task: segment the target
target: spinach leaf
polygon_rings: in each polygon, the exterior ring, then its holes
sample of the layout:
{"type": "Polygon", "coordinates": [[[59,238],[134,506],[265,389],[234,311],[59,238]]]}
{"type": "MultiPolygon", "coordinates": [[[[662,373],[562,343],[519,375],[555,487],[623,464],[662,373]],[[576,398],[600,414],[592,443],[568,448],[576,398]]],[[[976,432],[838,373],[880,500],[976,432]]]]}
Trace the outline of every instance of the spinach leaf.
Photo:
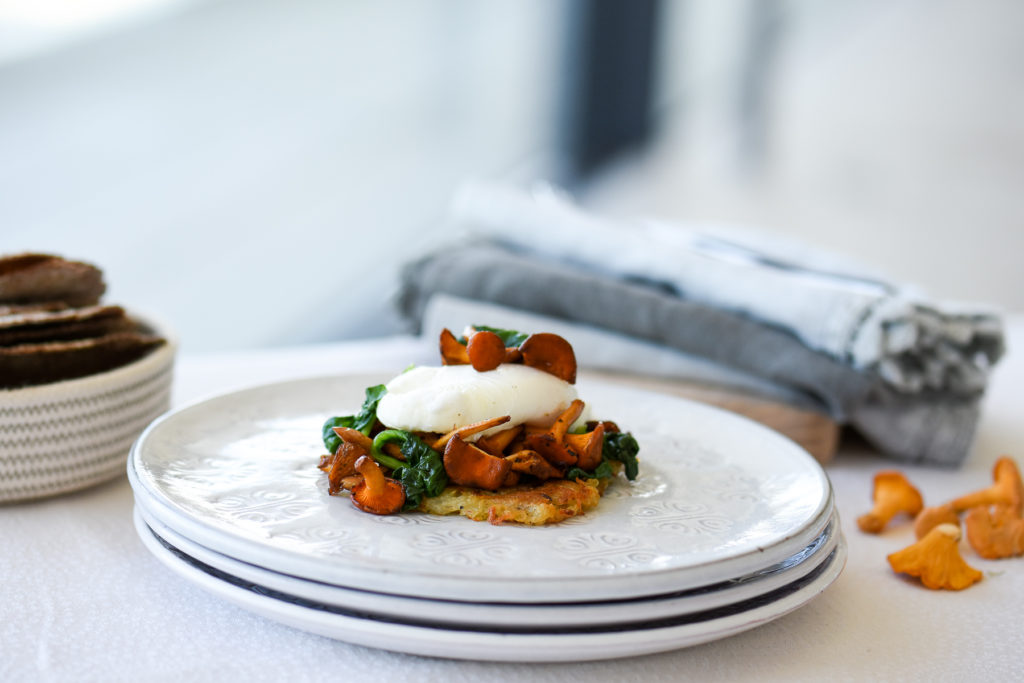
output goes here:
{"type": "Polygon", "coordinates": [[[376,410],[380,400],[386,393],[386,386],[381,384],[366,388],[365,398],[360,410],[356,415],[342,416],[329,418],[325,423],[322,429],[322,438],[329,453],[334,453],[341,444],[341,439],[333,431],[333,427],[345,427],[355,429],[368,436],[376,421],[376,410]]]}
{"type": "Polygon", "coordinates": [[[341,439],[333,431],[333,427],[341,427],[352,428],[354,423],[354,416],[339,416],[329,418],[324,424],[322,430],[322,436],[324,445],[329,453],[335,453],[341,444],[341,439]]]}
{"type": "Polygon", "coordinates": [[[603,460],[612,460],[622,462],[625,467],[625,474],[630,481],[634,480],[638,473],[638,466],[637,455],[639,451],[639,445],[631,433],[625,432],[605,433],[602,454],[603,460]]]}
{"type": "Polygon", "coordinates": [[[593,472],[588,472],[579,467],[573,467],[566,473],[565,477],[567,480],[584,479],[594,479],[609,478],[615,475],[608,460],[602,460],[602,462],[597,466],[593,472]]]}
{"type": "Polygon", "coordinates": [[[473,325],[473,328],[479,331],[489,331],[499,336],[506,347],[513,347],[518,348],[530,335],[523,333],[517,331],[480,325],[473,325]]]}
{"type": "Polygon", "coordinates": [[[414,509],[418,507],[423,497],[434,497],[440,494],[448,484],[448,477],[444,468],[442,456],[414,434],[403,430],[389,429],[383,431],[375,437],[371,454],[374,459],[393,470],[391,476],[402,484],[406,495],[405,510],[414,509]],[[384,445],[392,442],[397,443],[405,461],[390,456],[381,451],[384,445]]]}

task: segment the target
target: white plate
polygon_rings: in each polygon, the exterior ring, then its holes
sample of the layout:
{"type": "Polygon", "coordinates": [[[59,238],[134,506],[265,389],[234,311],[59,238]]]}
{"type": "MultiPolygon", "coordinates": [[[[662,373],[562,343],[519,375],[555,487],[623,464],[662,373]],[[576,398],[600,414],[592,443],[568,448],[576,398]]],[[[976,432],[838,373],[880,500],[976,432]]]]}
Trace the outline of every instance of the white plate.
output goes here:
{"type": "Polygon", "coordinates": [[[169,511],[161,520],[183,536],[220,553],[282,573],[339,586],[417,597],[496,602],[571,602],[630,598],[674,592],[751,574],[787,559],[820,535],[832,513],[832,490],[822,469],[805,451],[775,432],[733,414],[672,397],[597,383],[580,383],[579,392],[597,418],[613,420],[636,436],[641,446],[641,474],[635,482],[619,481],[609,488],[595,512],[548,527],[493,526],[461,518],[411,514],[378,517],[357,511],[346,498],[326,495],[326,476],[315,468],[322,450],[319,431],[326,417],[355,411],[367,386],[387,378],[348,376],[302,380],[260,387],[218,397],[179,410],[153,423],[134,445],[128,473],[136,492],[169,511]]]}
{"type": "Polygon", "coordinates": [[[476,660],[523,662],[561,662],[609,659],[667,651],[708,642],[749,630],[796,610],[821,593],[838,577],[846,561],[846,546],[842,538],[827,560],[812,573],[769,594],[731,606],[685,616],[625,627],[614,626],[577,629],[486,630],[474,627],[433,627],[373,618],[269,591],[215,570],[160,542],[137,516],[140,537],[154,555],[172,571],[217,596],[250,611],[286,625],[355,644],[417,655],[476,660]]]}
{"type": "Polygon", "coordinates": [[[411,615],[423,615],[423,620],[436,624],[464,624],[492,627],[570,627],[618,624],[680,616],[725,606],[763,595],[798,580],[817,569],[832,553],[839,541],[840,530],[837,517],[833,516],[831,525],[812,544],[785,562],[748,577],[669,595],[635,600],[589,603],[515,605],[492,603],[471,603],[403,597],[350,589],[309,581],[260,568],[214,552],[179,535],[150,514],[142,504],[136,504],[136,528],[144,535],[145,527],[175,549],[204,564],[240,580],[271,590],[329,606],[342,607],[369,617],[396,618],[408,621],[411,615]]]}

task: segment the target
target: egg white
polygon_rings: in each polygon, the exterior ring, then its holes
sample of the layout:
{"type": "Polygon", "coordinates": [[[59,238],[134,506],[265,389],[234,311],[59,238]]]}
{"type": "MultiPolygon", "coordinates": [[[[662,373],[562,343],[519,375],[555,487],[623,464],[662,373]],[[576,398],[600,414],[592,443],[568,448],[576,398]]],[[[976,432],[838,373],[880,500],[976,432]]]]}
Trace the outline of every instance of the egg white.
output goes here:
{"type": "Polygon", "coordinates": [[[469,365],[455,365],[436,367],[416,367],[387,382],[387,392],[377,406],[377,418],[386,426],[410,431],[445,432],[469,424],[504,415],[511,416],[508,423],[479,434],[475,438],[520,424],[549,425],[578,396],[575,387],[548,373],[520,364],[503,364],[493,370],[479,373],[469,365]]]}

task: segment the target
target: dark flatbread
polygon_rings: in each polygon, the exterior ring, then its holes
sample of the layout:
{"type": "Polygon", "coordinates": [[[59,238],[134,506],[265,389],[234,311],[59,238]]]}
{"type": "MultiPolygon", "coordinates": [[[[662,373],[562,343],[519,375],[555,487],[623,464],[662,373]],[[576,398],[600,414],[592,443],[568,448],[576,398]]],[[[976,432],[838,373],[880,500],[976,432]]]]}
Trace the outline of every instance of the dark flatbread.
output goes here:
{"type": "Polygon", "coordinates": [[[45,311],[59,311],[69,308],[66,303],[59,301],[51,301],[47,302],[30,304],[0,305],[0,316],[5,316],[45,311]]]}
{"type": "Polygon", "coordinates": [[[60,301],[72,307],[95,305],[99,300],[106,288],[101,271],[94,266],[80,262],[69,261],[57,256],[31,253],[0,258],[0,304],[28,304],[42,302],[60,301]]]}
{"type": "Polygon", "coordinates": [[[135,329],[136,324],[126,316],[123,308],[116,306],[92,306],[76,309],[67,308],[59,311],[38,310],[0,315],[0,346],[101,337],[109,333],[131,331],[135,329]]]}
{"type": "Polygon", "coordinates": [[[137,360],[165,342],[163,338],[137,332],[118,332],[96,338],[20,345],[0,348],[0,388],[6,389],[37,385],[87,376],[120,367],[137,360]]]}
{"type": "Polygon", "coordinates": [[[0,258],[0,389],[10,389],[51,383],[100,373],[134,362],[165,342],[151,330],[129,317],[121,307],[96,305],[105,290],[102,272],[94,266],[47,254],[28,253],[0,258]]]}

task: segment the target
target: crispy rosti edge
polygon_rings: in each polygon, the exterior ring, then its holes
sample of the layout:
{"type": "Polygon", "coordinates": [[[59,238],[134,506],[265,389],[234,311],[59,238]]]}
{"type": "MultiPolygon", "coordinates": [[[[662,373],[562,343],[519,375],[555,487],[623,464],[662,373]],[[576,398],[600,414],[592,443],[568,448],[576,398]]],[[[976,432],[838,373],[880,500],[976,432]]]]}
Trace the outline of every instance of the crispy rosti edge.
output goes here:
{"type": "Polygon", "coordinates": [[[493,524],[501,524],[511,522],[535,526],[556,523],[581,514],[595,507],[610,479],[569,480],[559,479],[544,482],[538,485],[509,487],[492,492],[463,486],[448,486],[438,497],[424,498],[419,507],[419,511],[440,515],[460,514],[475,521],[488,521],[493,524]]]}

